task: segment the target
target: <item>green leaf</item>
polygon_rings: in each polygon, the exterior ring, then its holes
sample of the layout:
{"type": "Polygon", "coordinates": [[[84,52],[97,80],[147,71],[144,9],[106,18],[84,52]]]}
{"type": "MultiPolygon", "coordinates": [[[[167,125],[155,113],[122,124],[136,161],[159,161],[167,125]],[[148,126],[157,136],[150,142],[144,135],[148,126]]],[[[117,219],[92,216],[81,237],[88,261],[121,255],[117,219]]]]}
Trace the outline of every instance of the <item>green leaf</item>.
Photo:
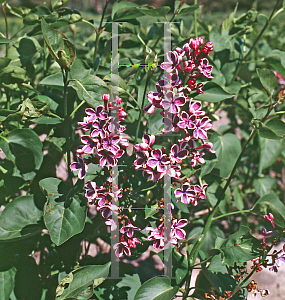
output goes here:
{"type": "Polygon", "coordinates": [[[0,299],[3,300],[9,300],[11,294],[14,287],[14,285],[16,269],[17,268],[13,267],[12,268],[5,271],[0,272],[0,299]]]}
{"type": "Polygon", "coordinates": [[[100,78],[94,75],[91,75],[91,74],[79,81],[73,81],[72,80],[71,85],[76,91],[78,96],[81,100],[85,100],[90,106],[95,107],[103,104],[102,95],[105,94],[110,94],[111,92],[106,83],[100,78]]]}
{"type": "Polygon", "coordinates": [[[185,8],[182,8],[177,15],[181,16],[186,15],[188,15],[199,8],[199,6],[197,5],[193,5],[185,8]]]}
{"type": "Polygon", "coordinates": [[[141,285],[141,282],[138,274],[134,274],[130,275],[128,274],[124,274],[124,276],[121,281],[117,284],[117,287],[121,288],[122,287],[126,287],[129,289],[126,291],[128,295],[128,299],[134,299],[134,297],[137,291],[141,285]]]}
{"type": "MultiPolygon", "coordinates": [[[[224,296],[224,291],[232,291],[237,285],[237,281],[228,274],[214,273],[204,267],[199,273],[196,279],[195,288],[196,288],[194,294],[190,296],[196,299],[207,300],[205,293],[212,294],[212,288],[216,294],[222,297],[224,296]]],[[[240,299],[244,299],[243,292],[241,288],[231,299],[236,300],[240,299]]]]}
{"type": "Polygon", "coordinates": [[[256,213],[262,216],[267,215],[270,213],[272,213],[274,217],[274,224],[282,228],[284,228],[285,224],[285,207],[284,205],[278,198],[275,193],[269,193],[258,199],[258,200],[254,205],[251,210],[256,213]]]}
{"type": "Polygon", "coordinates": [[[72,65],[70,69],[70,74],[71,78],[76,80],[80,80],[84,78],[90,74],[91,70],[87,63],[84,61],[80,59],[77,59],[72,65]]]}
{"type": "Polygon", "coordinates": [[[221,239],[216,240],[215,248],[221,251],[222,257],[222,262],[228,265],[233,267],[235,263],[239,262],[240,263],[246,262],[251,260],[255,258],[260,255],[260,251],[258,250],[260,247],[260,241],[259,241],[249,234],[250,229],[248,227],[241,225],[239,231],[229,236],[229,238],[225,240],[221,239]]]}
{"type": "Polygon", "coordinates": [[[118,75],[114,74],[109,74],[105,76],[104,76],[103,80],[106,81],[112,82],[113,77],[118,84],[118,88],[119,87],[126,91],[128,90],[128,87],[124,80],[118,75]]]}
{"type": "Polygon", "coordinates": [[[51,240],[57,245],[61,245],[70,238],[75,235],[81,232],[84,228],[87,208],[85,201],[85,197],[83,200],[77,195],[66,197],[63,192],[68,193],[64,188],[63,183],[60,179],[54,178],[45,178],[40,181],[39,184],[47,193],[47,201],[44,207],[44,221],[47,228],[50,234],[51,240]]]}
{"type": "Polygon", "coordinates": [[[16,92],[18,92],[22,89],[27,89],[28,87],[29,78],[27,77],[26,72],[23,68],[9,64],[9,65],[1,70],[0,71],[0,86],[16,92]]]}
{"type": "Polygon", "coordinates": [[[49,117],[47,116],[42,116],[44,115],[40,116],[39,118],[33,119],[31,121],[36,124],[59,124],[63,122],[60,119],[56,118],[49,117]]]}
{"type": "Polygon", "coordinates": [[[8,66],[11,60],[10,58],[6,57],[0,57],[0,70],[8,66]]]}
{"type": "Polygon", "coordinates": [[[219,254],[214,256],[211,260],[211,262],[208,268],[207,269],[212,272],[225,274],[229,272],[228,271],[225,265],[223,264],[222,259],[222,255],[220,252],[219,254]]]}
{"type": "Polygon", "coordinates": [[[283,150],[284,150],[285,144],[285,139],[279,140],[267,139],[260,137],[259,138],[259,146],[260,150],[259,165],[259,174],[261,174],[263,170],[275,163],[283,150]]]}
{"type": "Polygon", "coordinates": [[[285,53],[282,51],[275,49],[269,53],[270,54],[265,57],[264,61],[269,64],[272,68],[274,70],[281,74],[284,78],[285,76],[285,53]]]}
{"type": "Polygon", "coordinates": [[[276,180],[268,175],[261,178],[255,179],[254,182],[254,187],[257,193],[260,197],[273,191],[271,190],[276,188],[276,180]]]}
{"type": "Polygon", "coordinates": [[[6,205],[5,209],[4,209],[0,215],[0,240],[9,240],[22,237],[26,237],[30,235],[38,232],[38,230],[43,228],[43,227],[40,221],[42,217],[42,211],[36,206],[35,201],[33,195],[27,195],[18,197],[6,205]]]}
{"type": "Polygon", "coordinates": [[[0,139],[1,147],[7,158],[13,162],[14,162],[19,171],[21,175],[25,180],[29,180],[33,178],[36,170],[39,170],[43,160],[42,144],[37,134],[32,130],[28,128],[23,128],[21,129],[15,129],[11,131],[5,139],[0,139]]]}
{"type": "Polygon", "coordinates": [[[1,36],[0,37],[0,44],[8,44],[14,42],[12,40],[5,38],[1,36]]]}
{"type": "Polygon", "coordinates": [[[108,263],[104,265],[90,265],[82,267],[72,272],[73,273],[73,277],[71,282],[67,285],[66,282],[59,284],[61,285],[65,288],[61,295],[60,295],[55,299],[60,300],[74,298],[78,299],[77,297],[91,285],[93,284],[94,280],[99,279],[101,278],[106,279],[109,273],[109,269],[111,264],[111,262],[108,263]]]}
{"type": "Polygon", "coordinates": [[[31,37],[22,37],[14,43],[13,48],[12,46],[9,50],[8,57],[11,58],[11,65],[15,66],[22,67],[32,68],[30,64],[34,64],[34,65],[38,63],[39,59],[41,59],[42,48],[39,43],[35,38],[31,37]]]}
{"type": "Polygon", "coordinates": [[[243,210],[244,208],[244,204],[243,195],[241,189],[240,190],[239,186],[234,186],[234,203],[235,207],[239,210],[243,210]]]}
{"type": "Polygon", "coordinates": [[[59,88],[57,87],[63,87],[64,85],[63,80],[63,76],[61,72],[55,74],[53,74],[46,77],[44,79],[40,81],[40,84],[59,88]]]}
{"type": "Polygon", "coordinates": [[[116,12],[120,9],[130,7],[137,7],[138,5],[134,3],[126,1],[121,1],[119,2],[115,2],[112,8],[112,14],[111,16],[113,20],[114,18],[114,16],[116,12]]]}
{"type": "Polygon", "coordinates": [[[221,86],[214,82],[207,82],[204,86],[203,90],[204,94],[193,93],[193,97],[195,100],[199,100],[204,101],[216,103],[233,97],[233,95],[226,92],[221,86]]]}
{"type": "Polygon", "coordinates": [[[261,137],[269,139],[281,139],[285,137],[285,124],[282,120],[278,119],[272,119],[265,125],[261,123],[261,125],[258,129],[258,132],[261,137]]]}
{"type": "Polygon", "coordinates": [[[118,2],[116,6],[115,4],[113,7],[112,17],[113,21],[123,21],[133,19],[135,19],[139,17],[144,16],[144,13],[143,13],[137,9],[137,5],[129,2],[123,1],[119,3],[118,2]],[[115,10],[115,14],[114,12],[115,10]]]}
{"type": "Polygon", "coordinates": [[[158,109],[156,109],[154,113],[150,115],[148,122],[150,134],[155,134],[160,133],[163,128],[164,128],[164,123],[163,125],[162,118],[163,118],[160,113],[158,109]]]}
{"type": "Polygon", "coordinates": [[[214,167],[220,170],[220,174],[218,174],[222,177],[227,177],[230,173],[231,172],[238,157],[241,151],[241,146],[240,141],[235,134],[228,133],[222,136],[215,136],[213,139],[213,148],[216,152],[216,155],[218,159],[218,163],[214,167]]]}
{"type": "Polygon", "coordinates": [[[265,69],[261,69],[257,68],[257,73],[261,82],[261,83],[267,92],[267,93],[270,98],[273,94],[275,90],[275,88],[277,84],[277,79],[275,75],[271,70],[265,69]]]}
{"type": "Polygon", "coordinates": [[[145,219],[146,219],[153,216],[154,215],[158,212],[159,212],[158,204],[156,202],[156,204],[151,206],[150,208],[148,207],[145,208],[145,219]]]}
{"type": "Polygon", "coordinates": [[[31,9],[26,7],[21,6],[17,7],[11,7],[7,4],[6,3],[6,7],[10,13],[18,17],[23,18],[31,11],[31,9]]]}
{"type": "Polygon", "coordinates": [[[158,8],[151,6],[147,5],[147,6],[138,7],[137,9],[145,15],[156,17],[164,17],[169,12],[171,8],[167,6],[163,6],[158,8]]]}
{"type": "Polygon", "coordinates": [[[140,287],[135,295],[134,300],[159,300],[172,299],[175,295],[179,289],[179,287],[172,287],[170,278],[169,278],[165,276],[157,276],[152,278],[147,281],[140,287]]]}
{"type": "Polygon", "coordinates": [[[68,39],[64,34],[48,25],[46,21],[43,18],[41,21],[41,26],[44,39],[50,53],[56,61],[60,66],[61,68],[65,69],[69,69],[73,62],[75,57],[75,47],[68,39]]]}

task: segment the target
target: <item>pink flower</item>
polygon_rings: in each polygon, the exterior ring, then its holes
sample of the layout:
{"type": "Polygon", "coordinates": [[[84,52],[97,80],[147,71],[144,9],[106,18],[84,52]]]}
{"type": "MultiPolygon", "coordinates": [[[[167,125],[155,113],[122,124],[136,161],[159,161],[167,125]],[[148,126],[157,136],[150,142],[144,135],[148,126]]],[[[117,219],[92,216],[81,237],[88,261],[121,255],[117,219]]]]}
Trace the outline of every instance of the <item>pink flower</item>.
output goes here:
{"type": "MultiPolygon", "coordinates": [[[[183,184],[179,190],[179,188],[174,191],[174,194],[176,198],[180,198],[181,202],[185,204],[189,204],[191,202],[195,202],[196,200],[196,195],[194,191],[192,190],[191,189],[190,184],[186,182],[186,183],[183,184]]],[[[178,203],[178,200],[177,201],[178,203]]]]}
{"type": "Polygon", "coordinates": [[[127,234],[128,238],[131,238],[133,236],[134,232],[134,230],[138,230],[140,231],[141,229],[132,225],[129,219],[128,220],[128,225],[124,226],[120,229],[120,233],[124,234],[125,233],[127,234]]]}
{"type": "Polygon", "coordinates": [[[178,240],[182,240],[185,239],[186,235],[186,232],[182,229],[181,228],[187,225],[188,222],[187,219],[180,219],[177,223],[177,219],[175,219],[172,221],[171,238],[171,243],[175,245],[179,244],[178,243],[178,240]]]}
{"type": "Polygon", "coordinates": [[[275,225],[273,221],[274,219],[274,215],[273,217],[272,213],[270,213],[267,215],[262,216],[267,220],[271,222],[272,225],[275,229],[275,225]]]}
{"type": "Polygon", "coordinates": [[[105,221],[105,225],[110,226],[111,226],[110,229],[111,227],[111,231],[115,231],[117,229],[117,225],[115,221],[112,219],[108,219],[105,221]]]}
{"type": "Polygon", "coordinates": [[[114,244],[113,248],[115,252],[115,254],[118,258],[123,256],[124,252],[128,257],[129,255],[130,257],[131,253],[130,247],[126,241],[122,241],[119,243],[114,244]]]}

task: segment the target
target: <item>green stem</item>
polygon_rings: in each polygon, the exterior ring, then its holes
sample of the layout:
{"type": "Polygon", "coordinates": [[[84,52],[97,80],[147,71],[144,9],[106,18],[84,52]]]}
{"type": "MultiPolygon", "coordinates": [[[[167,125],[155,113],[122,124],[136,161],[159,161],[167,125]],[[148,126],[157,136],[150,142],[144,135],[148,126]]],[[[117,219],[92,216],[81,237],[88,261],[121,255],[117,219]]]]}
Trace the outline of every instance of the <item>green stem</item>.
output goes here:
{"type": "Polygon", "coordinates": [[[252,210],[240,210],[242,211],[237,211],[224,214],[217,217],[215,217],[212,219],[213,221],[218,219],[226,217],[232,215],[237,214],[250,212],[252,210]]]}
{"type": "Polygon", "coordinates": [[[146,96],[147,87],[151,78],[153,72],[151,71],[149,71],[147,75],[147,78],[144,90],[143,98],[142,99],[142,104],[140,110],[136,132],[134,144],[138,143],[137,142],[138,135],[140,127],[141,120],[143,115],[144,107],[145,100],[146,96]]]}
{"type": "Polygon", "coordinates": [[[11,102],[10,94],[8,89],[4,89],[6,94],[7,103],[6,106],[8,110],[10,110],[10,106],[11,102]]]}
{"type": "Polygon", "coordinates": [[[76,107],[70,115],[69,118],[72,118],[76,112],[85,102],[85,100],[81,100],[83,101],[77,106],[76,107]]]}
{"type": "Polygon", "coordinates": [[[4,137],[5,136],[0,135],[0,139],[1,137],[5,142],[10,143],[10,141],[4,137]]]}
{"type": "Polygon", "coordinates": [[[48,112],[48,115],[52,116],[59,119],[59,120],[63,121],[63,119],[57,115],[51,112],[48,112]]]}
{"type": "Polygon", "coordinates": [[[227,299],[229,299],[235,295],[245,283],[253,274],[256,270],[256,268],[254,268],[241,282],[241,283],[237,285],[233,291],[231,293],[229,298],[227,299]]]}
{"type": "MultiPolygon", "coordinates": [[[[194,25],[195,37],[198,37],[198,29],[197,24],[198,26],[197,22],[198,24],[197,19],[197,10],[195,10],[194,13],[194,25]]],[[[198,5],[198,0],[194,0],[194,5],[198,5]]]]}
{"type": "Polygon", "coordinates": [[[95,66],[96,56],[97,58],[98,47],[99,39],[101,34],[103,21],[106,11],[108,3],[109,3],[109,0],[106,0],[106,1],[102,14],[99,27],[97,31],[96,29],[96,36],[95,45],[95,49],[93,59],[93,63],[95,66]]]}
{"type": "MultiPolygon", "coordinates": [[[[6,0],[3,4],[2,2],[2,9],[4,16],[5,21],[6,33],[6,38],[9,39],[9,33],[8,22],[6,12],[6,0]]],[[[9,48],[9,44],[6,44],[6,53],[5,57],[8,57],[9,48]]]]}
{"type": "MultiPolygon", "coordinates": [[[[251,53],[262,36],[264,32],[267,28],[268,26],[275,17],[274,12],[275,12],[277,8],[279,3],[282,0],[277,0],[277,1],[274,8],[273,9],[269,18],[266,22],[266,23],[262,29],[259,33],[252,45],[250,49],[242,60],[242,63],[247,60],[251,53]]],[[[235,79],[240,69],[241,63],[241,61],[239,61],[236,67],[235,72],[232,78],[231,82],[233,82],[235,79]]]]}
{"type": "Polygon", "coordinates": [[[72,181],[72,173],[69,166],[70,166],[71,162],[70,151],[70,134],[69,129],[70,131],[70,125],[69,121],[70,119],[68,115],[68,101],[67,96],[68,78],[68,70],[66,70],[66,71],[62,69],[63,78],[64,86],[64,129],[66,141],[66,161],[68,172],[68,180],[70,184],[71,188],[73,184],[72,181]]]}

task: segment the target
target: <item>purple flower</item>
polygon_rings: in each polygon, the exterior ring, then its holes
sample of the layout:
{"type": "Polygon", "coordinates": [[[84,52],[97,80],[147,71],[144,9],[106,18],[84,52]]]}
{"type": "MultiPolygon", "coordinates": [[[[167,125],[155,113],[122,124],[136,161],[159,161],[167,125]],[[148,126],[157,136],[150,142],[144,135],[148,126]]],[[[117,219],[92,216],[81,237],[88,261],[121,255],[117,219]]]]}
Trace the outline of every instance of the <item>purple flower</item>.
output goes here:
{"type": "Polygon", "coordinates": [[[148,179],[154,182],[157,180],[157,177],[153,170],[149,167],[146,166],[143,171],[143,176],[147,179],[148,179]]]}
{"type": "Polygon", "coordinates": [[[125,232],[130,239],[133,236],[134,232],[134,230],[138,230],[140,231],[141,229],[132,225],[129,219],[128,221],[128,225],[124,226],[120,229],[120,233],[124,234],[125,232]]]}
{"type": "Polygon", "coordinates": [[[158,172],[162,172],[162,173],[166,171],[166,165],[170,163],[169,159],[167,158],[166,154],[162,154],[162,151],[159,149],[155,149],[151,151],[151,157],[148,158],[147,165],[153,169],[156,167],[158,172]]]}
{"type": "Polygon", "coordinates": [[[98,120],[100,121],[96,121],[93,123],[93,127],[94,129],[91,133],[91,137],[97,137],[98,135],[102,138],[105,138],[106,136],[106,121],[104,120],[98,120]]]}
{"type": "Polygon", "coordinates": [[[82,135],[81,138],[81,142],[86,146],[83,146],[82,151],[82,152],[86,154],[91,154],[95,152],[95,150],[96,150],[100,147],[99,140],[98,138],[91,138],[90,136],[86,135],[82,135]]]}
{"type": "Polygon", "coordinates": [[[189,183],[187,182],[183,184],[179,190],[179,188],[174,191],[174,194],[176,198],[180,198],[181,202],[185,204],[189,204],[190,202],[194,202],[195,204],[196,198],[196,194],[191,188],[189,183]]]}
{"type": "Polygon", "coordinates": [[[111,227],[111,231],[115,231],[117,229],[117,225],[115,221],[112,219],[108,219],[105,221],[105,225],[110,226],[111,226],[110,229],[111,227]]]}
{"type": "Polygon", "coordinates": [[[123,256],[124,252],[128,257],[129,255],[130,257],[131,253],[130,247],[126,241],[122,241],[119,243],[114,244],[113,249],[115,250],[115,254],[118,258],[123,256]]]}
{"type": "Polygon", "coordinates": [[[281,263],[285,262],[285,244],[284,244],[282,249],[276,253],[272,255],[273,265],[268,269],[271,271],[278,272],[278,269],[281,265],[281,263]]]}
{"type": "Polygon", "coordinates": [[[73,170],[79,170],[78,177],[82,180],[85,176],[88,170],[88,166],[85,162],[84,158],[82,158],[79,156],[77,156],[77,162],[75,162],[70,165],[70,169],[73,170]]]}
{"type": "Polygon", "coordinates": [[[196,117],[195,115],[191,115],[189,116],[187,112],[183,111],[182,110],[180,117],[181,121],[178,122],[178,126],[183,129],[195,129],[196,127],[196,117]]]}
{"type": "Polygon", "coordinates": [[[193,151],[190,156],[190,163],[191,167],[195,167],[197,162],[200,164],[204,164],[205,163],[205,159],[201,156],[204,156],[205,152],[193,151]]]}
{"type": "Polygon", "coordinates": [[[163,103],[163,108],[166,110],[170,110],[171,113],[175,115],[179,113],[180,111],[180,106],[182,106],[186,103],[186,99],[187,100],[185,96],[179,96],[174,99],[174,94],[173,92],[169,92],[168,94],[167,92],[166,98],[163,103]]]}
{"type": "Polygon", "coordinates": [[[139,151],[144,151],[148,149],[151,149],[151,146],[154,144],[155,140],[155,136],[153,135],[144,134],[142,139],[142,143],[138,144],[135,145],[134,148],[139,151]]]}
{"type": "Polygon", "coordinates": [[[165,125],[163,131],[163,133],[167,133],[172,131],[174,132],[178,132],[180,130],[179,125],[179,120],[180,120],[178,115],[173,115],[170,113],[166,111],[164,113],[163,124],[165,125]]]}
{"type": "Polygon", "coordinates": [[[117,144],[119,143],[120,139],[119,135],[111,138],[104,138],[102,139],[102,143],[103,149],[108,150],[114,152],[116,152],[121,149],[120,148],[117,144]]]}
{"type": "Polygon", "coordinates": [[[208,65],[208,59],[204,58],[200,61],[200,65],[198,67],[199,72],[202,74],[207,78],[214,78],[211,76],[211,72],[213,67],[214,66],[208,65]]]}
{"type": "Polygon", "coordinates": [[[85,184],[86,191],[85,196],[89,201],[94,202],[94,201],[97,197],[97,191],[98,191],[97,187],[96,182],[92,181],[87,181],[85,184]]]}
{"type": "Polygon", "coordinates": [[[274,231],[268,231],[264,228],[262,228],[263,242],[264,245],[265,243],[265,237],[271,236],[273,232],[274,231]]]}
{"type": "Polygon", "coordinates": [[[274,217],[272,213],[270,213],[267,215],[262,216],[268,221],[270,221],[273,227],[275,228],[275,225],[273,219],[274,221],[274,217]]]}
{"type": "Polygon", "coordinates": [[[96,107],[95,110],[91,108],[89,108],[85,109],[85,113],[90,117],[90,121],[95,121],[96,119],[105,120],[108,118],[108,114],[107,113],[102,105],[100,105],[96,107]]]}
{"type": "Polygon", "coordinates": [[[103,149],[99,149],[101,150],[98,150],[98,153],[100,161],[100,166],[103,167],[107,164],[106,163],[110,166],[114,167],[117,163],[116,156],[114,152],[112,151],[107,150],[103,149]]]}
{"type": "Polygon", "coordinates": [[[137,158],[134,162],[135,168],[136,169],[146,168],[146,164],[149,157],[149,153],[146,151],[137,151],[136,154],[137,158]]]}
{"type": "Polygon", "coordinates": [[[168,61],[169,62],[163,62],[160,67],[162,68],[160,69],[166,70],[166,72],[170,73],[179,65],[182,60],[182,56],[180,55],[175,51],[170,51],[166,53],[166,57],[168,61]]]}
{"type": "Polygon", "coordinates": [[[203,119],[196,120],[196,128],[193,133],[193,138],[195,139],[199,139],[204,140],[208,138],[207,134],[207,130],[211,129],[212,128],[211,119],[205,116],[205,117],[201,118],[203,119]]]}
{"type": "Polygon", "coordinates": [[[149,235],[147,239],[150,241],[154,241],[153,243],[153,247],[156,249],[165,247],[164,246],[164,236],[163,238],[164,227],[161,226],[164,224],[160,224],[156,229],[152,227],[146,227],[145,230],[150,230],[151,232],[150,237],[149,235]],[[159,231],[160,229],[160,233],[159,231]]]}
{"type": "Polygon", "coordinates": [[[185,149],[179,149],[179,147],[177,144],[173,144],[170,151],[170,159],[172,164],[179,163],[177,164],[181,163],[181,161],[187,157],[189,153],[189,151],[185,149]]]}
{"type": "Polygon", "coordinates": [[[202,109],[202,105],[200,101],[191,101],[189,104],[189,113],[192,115],[196,115],[194,116],[200,117],[205,115],[205,111],[200,110],[202,109]]]}
{"type": "Polygon", "coordinates": [[[136,244],[140,243],[140,242],[136,237],[132,237],[128,239],[128,244],[130,247],[131,248],[136,248],[136,244]]]}
{"type": "Polygon", "coordinates": [[[172,222],[171,237],[171,243],[175,245],[179,244],[178,243],[178,240],[182,240],[185,239],[186,235],[186,232],[182,229],[181,228],[187,225],[188,222],[187,219],[180,219],[177,223],[177,219],[174,219],[172,222]]]}
{"type": "Polygon", "coordinates": [[[86,117],[84,117],[83,120],[83,122],[78,122],[78,125],[81,126],[77,129],[81,129],[86,132],[90,131],[92,129],[93,123],[92,118],[91,120],[90,116],[86,117]]]}

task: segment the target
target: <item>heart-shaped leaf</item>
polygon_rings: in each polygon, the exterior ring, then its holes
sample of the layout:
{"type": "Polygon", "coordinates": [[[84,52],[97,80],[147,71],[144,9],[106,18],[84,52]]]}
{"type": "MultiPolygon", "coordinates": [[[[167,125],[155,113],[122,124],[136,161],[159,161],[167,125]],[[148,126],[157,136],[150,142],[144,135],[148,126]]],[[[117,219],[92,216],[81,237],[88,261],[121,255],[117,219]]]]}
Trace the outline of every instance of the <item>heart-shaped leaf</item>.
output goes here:
{"type": "Polygon", "coordinates": [[[60,245],[76,234],[80,233],[83,229],[85,224],[86,213],[87,207],[85,201],[85,199],[83,200],[77,195],[72,196],[67,198],[67,194],[68,192],[65,187],[63,182],[59,179],[55,178],[45,178],[39,182],[40,186],[46,191],[48,200],[44,208],[44,221],[47,228],[50,234],[51,239],[56,245],[60,245]]]}
{"type": "Polygon", "coordinates": [[[40,221],[42,217],[42,211],[36,206],[33,195],[27,195],[15,198],[14,200],[7,204],[5,208],[0,215],[0,240],[9,240],[17,238],[26,237],[37,232],[43,228],[43,225],[40,221]]]}

